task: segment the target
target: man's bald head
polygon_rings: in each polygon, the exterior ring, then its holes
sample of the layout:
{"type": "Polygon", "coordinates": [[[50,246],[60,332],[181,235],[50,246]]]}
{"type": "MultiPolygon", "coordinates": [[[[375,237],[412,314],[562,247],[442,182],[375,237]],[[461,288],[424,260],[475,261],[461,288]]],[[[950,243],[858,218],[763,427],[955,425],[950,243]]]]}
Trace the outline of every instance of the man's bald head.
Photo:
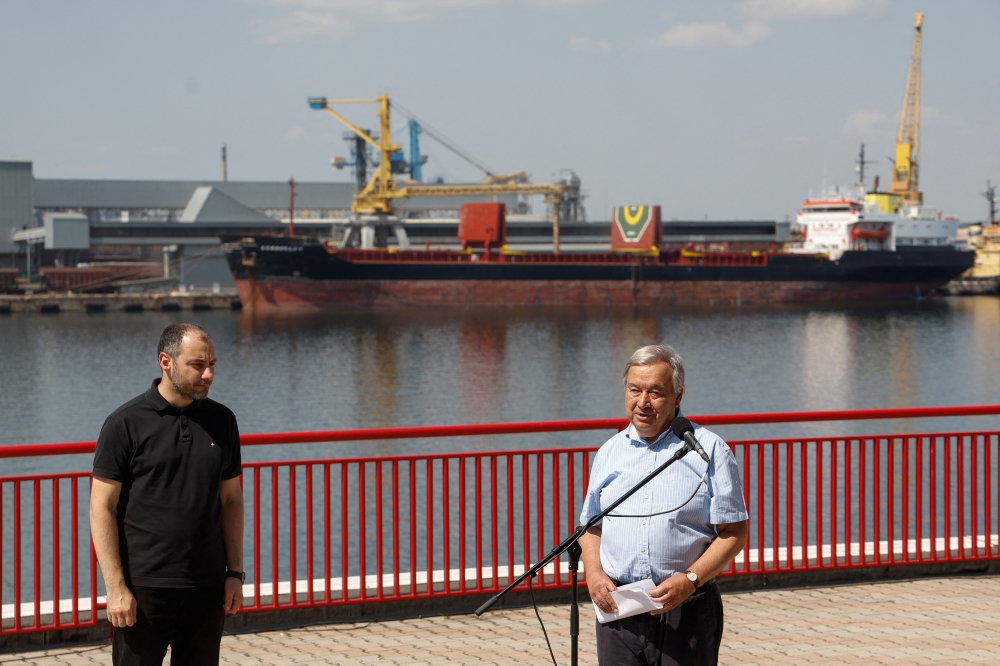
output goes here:
{"type": "Polygon", "coordinates": [[[185,336],[189,336],[195,338],[208,341],[212,340],[207,331],[198,325],[190,322],[176,322],[166,327],[162,333],[158,345],[158,353],[166,353],[172,358],[176,359],[181,350],[182,342],[185,336]]]}

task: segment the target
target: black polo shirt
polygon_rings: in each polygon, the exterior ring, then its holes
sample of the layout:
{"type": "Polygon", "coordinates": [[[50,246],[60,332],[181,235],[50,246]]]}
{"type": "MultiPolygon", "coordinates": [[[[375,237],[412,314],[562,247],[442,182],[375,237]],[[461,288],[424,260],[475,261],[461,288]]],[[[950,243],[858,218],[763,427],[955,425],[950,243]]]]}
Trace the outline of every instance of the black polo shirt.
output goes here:
{"type": "Polygon", "coordinates": [[[93,476],[122,482],[117,514],[121,558],[127,585],[155,587],[190,587],[222,584],[225,578],[226,563],[221,520],[220,481],[237,477],[242,473],[238,427],[233,411],[210,399],[197,400],[184,410],[172,406],[159,394],[157,378],[150,389],[120,407],[106,419],[96,447],[93,476]]]}

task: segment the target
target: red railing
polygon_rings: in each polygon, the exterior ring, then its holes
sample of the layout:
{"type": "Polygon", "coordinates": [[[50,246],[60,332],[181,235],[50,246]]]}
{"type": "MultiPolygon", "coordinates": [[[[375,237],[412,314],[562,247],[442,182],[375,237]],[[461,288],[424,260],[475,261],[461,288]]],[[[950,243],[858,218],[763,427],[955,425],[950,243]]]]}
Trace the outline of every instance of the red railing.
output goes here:
{"type": "MultiPolygon", "coordinates": [[[[540,433],[620,429],[628,425],[624,418],[608,418],[571,421],[558,421],[379,428],[256,434],[241,435],[241,445],[270,445],[324,442],[358,441],[540,433]]],[[[845,410],[708,415],[690,416],[691,420],[704,426],[871,420],[911,419],[1000,415],[1000,405],[979,405],[861,410],[845,410]]],[[[43,444],[0,445],[0,459],[11,458],[94,453],[96,441],[43,444]]]]}
{"type": "MultiPolygon", "coordinates": [[[[244,489],[247,505],[247,612],[497,592],[576,525],[595,447],[249,463],[244,465],[244,489]]],[[[997,558],[1000,529],[1000,430],[968,432],[731,441],[743,475],[745,497],[751,516],[751,539],[724,576],[997,558]]],[[[103,602],[86,516],[89,487],[87,472],[0,478],[0,599],[4,634],[94,625],[103,602]]],[[[619,419],[589,421],[382,429],[244,436],[244,445],[618,429],[625,423],[619,419]]],[[[1000,406],[691,417],[704,425],[997,415],[1000,406]]],[[[91,443],[0,447],[0,457],[25,455],[28,448],[49,455],[86,452],[91,443]]],[[[549,567],[537,587],[566,587],[569,583],[565,559],[549,567]]]]}
{"type": "Polygon", "coordinates": [[[97,564],[90,537],[87,515],[89,504],[90,472],[0,477],[0,608],[2,612],[0,635],[55,629],[70,629],[96,625],[99,610],[97,564]],[[25,586],[31,592],[25,596],[25,586]]]}

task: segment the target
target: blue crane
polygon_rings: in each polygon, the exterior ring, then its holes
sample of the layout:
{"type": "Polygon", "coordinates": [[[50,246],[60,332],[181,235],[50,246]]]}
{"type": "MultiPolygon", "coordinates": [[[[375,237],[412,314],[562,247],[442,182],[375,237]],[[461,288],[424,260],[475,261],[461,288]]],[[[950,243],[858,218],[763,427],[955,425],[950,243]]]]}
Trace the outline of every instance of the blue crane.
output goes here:
{"type": "MultiPolygon", "coordinates": [[[[410,120],[407,124],[393,132],[392,137],[408,128],[410,141],[410,157],[408,161],[402,150],[393,151],[390,155],[390,171],[394,174],[409,174],[411,179],[416,182],[422,182],[422,165],[428,160],[427,156],[421,154],[420,145],[420,137],[421,129],[419,123],[415,120],[410,120]]],[[[348,167],[354,168],[358,188],[362,190],[367,182],[367,171],[369,165],[377,168],[379,164],[379,155],[372,157],[366,142],[352,132],[348,132],[343,135],[345,139],[351,146],[351,159],[336,157],[331,160],[333,167],[338,170],[348,167]]]]}

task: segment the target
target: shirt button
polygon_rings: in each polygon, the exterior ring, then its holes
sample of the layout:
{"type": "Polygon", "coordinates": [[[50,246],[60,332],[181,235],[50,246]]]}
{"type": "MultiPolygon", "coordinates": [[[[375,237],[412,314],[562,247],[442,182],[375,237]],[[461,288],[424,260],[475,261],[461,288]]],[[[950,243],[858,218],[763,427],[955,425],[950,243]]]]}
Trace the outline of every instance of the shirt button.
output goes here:
{"type": "Polygon", "coordinates": [[[645,552],[645,548],[643,547],[641,547],[640,550],[640,552],[645,552]]]}
{"type": "Polygon", "coordinates": [[[645,525],[648,523],[645,520],[640,524],[645,525]]]}

